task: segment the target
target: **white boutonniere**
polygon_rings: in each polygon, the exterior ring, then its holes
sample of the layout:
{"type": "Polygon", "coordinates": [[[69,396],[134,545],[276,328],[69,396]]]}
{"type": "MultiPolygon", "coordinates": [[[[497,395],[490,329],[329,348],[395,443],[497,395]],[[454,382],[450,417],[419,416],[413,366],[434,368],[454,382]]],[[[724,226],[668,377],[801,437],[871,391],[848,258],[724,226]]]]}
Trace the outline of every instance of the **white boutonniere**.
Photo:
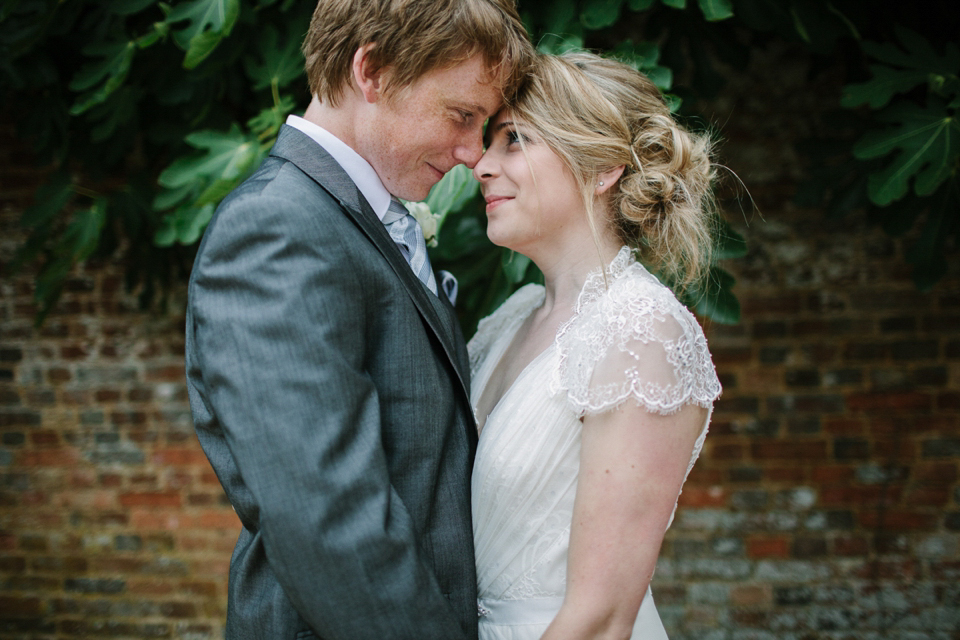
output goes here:
{"type": "Polygon", "coordinates": [[[406,202],[405,205],[410,214],[416,219],[420,226],[424,235],[425,241],[428,247],[436,247],[438,243],[437,237],[441,216],[432,212],[429,205],[424,202],[406,202]]]}

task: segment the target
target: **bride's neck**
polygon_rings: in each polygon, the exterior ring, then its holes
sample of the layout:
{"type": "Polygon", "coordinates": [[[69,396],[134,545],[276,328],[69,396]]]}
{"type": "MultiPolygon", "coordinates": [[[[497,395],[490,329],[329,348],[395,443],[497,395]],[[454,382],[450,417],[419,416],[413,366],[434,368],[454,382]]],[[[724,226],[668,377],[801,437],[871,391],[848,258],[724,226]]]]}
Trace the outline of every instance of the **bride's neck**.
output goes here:
{"type": "Polygon", "coordinates": [[[620,248],[619,243],[612,241],[602,243],[599,253],[595,244],[588,239],[581,251],[565,253],[552,253],[553,260],[538,260],[537,264],[544,276],[545,300],[542,309],[552,316],[552,311],[573,311],[588,276],[599,269],[606,268],[616,255],[620,248]]]}

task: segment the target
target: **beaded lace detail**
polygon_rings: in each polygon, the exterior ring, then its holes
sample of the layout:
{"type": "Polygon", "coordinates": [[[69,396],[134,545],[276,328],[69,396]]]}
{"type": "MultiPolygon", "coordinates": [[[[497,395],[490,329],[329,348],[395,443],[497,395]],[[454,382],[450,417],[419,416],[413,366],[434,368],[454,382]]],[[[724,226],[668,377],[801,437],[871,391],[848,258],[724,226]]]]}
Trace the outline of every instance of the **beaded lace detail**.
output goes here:
{"type": "Polygon", "coordinates": [[[695,318],[676,298],[673,293],[636,261],[628,247],[623,247],[608,267],[606,283],[599,269],[588,277],[580,294],[575,315],[558,330],[556,342],[560,355],[560,363],[551,385],[553,393],[565,393],[573,407],[582,414],[598,413],[616,407],[630,397],[652,413],[673,414],[689,402],[708,409],[721,391],[703,333],[695,318]]]}

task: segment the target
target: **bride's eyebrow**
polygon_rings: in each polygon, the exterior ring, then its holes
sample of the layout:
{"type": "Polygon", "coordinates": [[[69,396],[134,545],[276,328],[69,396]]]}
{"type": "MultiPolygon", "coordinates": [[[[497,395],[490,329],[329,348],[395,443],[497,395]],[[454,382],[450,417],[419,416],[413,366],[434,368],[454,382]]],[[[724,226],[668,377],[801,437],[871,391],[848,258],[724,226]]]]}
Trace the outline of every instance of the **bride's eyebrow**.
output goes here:
{"type": "Polygon", "coordinates": [[[515,123],[511,121],[506,121],[497,124],[492,130],[488,127],[485,132],[483,142],[485,147],[489,147],[493,137],[495,134],[508,127],[515,126],[515,123]]]}

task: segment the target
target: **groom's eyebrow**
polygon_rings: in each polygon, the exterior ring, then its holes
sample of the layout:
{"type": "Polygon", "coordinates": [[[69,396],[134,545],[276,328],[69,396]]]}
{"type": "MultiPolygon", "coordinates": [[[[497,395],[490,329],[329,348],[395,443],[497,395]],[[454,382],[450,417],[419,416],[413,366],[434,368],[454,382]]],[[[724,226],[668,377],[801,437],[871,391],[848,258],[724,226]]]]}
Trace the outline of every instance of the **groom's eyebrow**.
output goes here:
{"type": "Polygon", "coordinates": [[[482,106],[477,104],[465,103],[459,103],[454,107],[457,108],[462,109],[473,113],[485,120],[489,117],[487,110],[482,106]]]}

